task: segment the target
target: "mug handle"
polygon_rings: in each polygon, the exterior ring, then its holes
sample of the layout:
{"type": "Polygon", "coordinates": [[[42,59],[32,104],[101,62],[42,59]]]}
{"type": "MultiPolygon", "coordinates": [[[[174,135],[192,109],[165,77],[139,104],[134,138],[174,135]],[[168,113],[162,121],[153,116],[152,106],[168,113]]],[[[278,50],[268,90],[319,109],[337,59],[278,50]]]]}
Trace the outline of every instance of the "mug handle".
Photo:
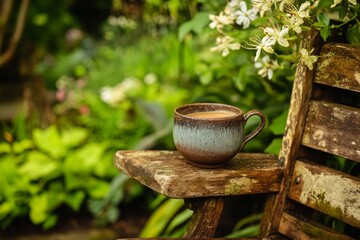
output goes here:
{"type": "Polygon", "coordinates": [[[245,126],[249,118],[255,115],[260,117],[261,122],[260,123],[254,131],[245,136],[242,147],[250,140],[258,134],[264,127],[266,123],[266,119],[265,115],[261,112],[257,110],[251,110],[244,114],[244,118],[245,122],[244,124],[245,126]]]}

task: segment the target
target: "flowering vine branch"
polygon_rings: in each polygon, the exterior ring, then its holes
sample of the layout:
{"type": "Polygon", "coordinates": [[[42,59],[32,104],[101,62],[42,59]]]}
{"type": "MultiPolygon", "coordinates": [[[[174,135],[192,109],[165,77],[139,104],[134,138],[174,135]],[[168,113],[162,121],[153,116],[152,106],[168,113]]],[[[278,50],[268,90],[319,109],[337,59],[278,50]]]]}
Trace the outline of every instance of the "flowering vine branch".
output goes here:
{"type": "Polygon", "coordinates": [[[309,30],[313,28],[317,29],[325,42],[330,37],[333,29],[339,29],[345,25],[349,25],[351,29],[357,30],[356,34],[360,37],[360,7],[355,0],[336,0],[332,1],[324,0],[310,0],[306,1],[296,0],[251,0],[247,1],[239,0],[230,0],[222,11],[217,15],[209,15],[211,22],[209,26],[217,31],[218,35],[216,41],[216,46],[211,48],[211,51],[219,52],[224,57],[230,54],[230,52],[241,49],[249,49],[255,51],[254,62],[260,76],[272,79],[274,71],[282,69],[287,62],[294,63],[303,62],[309,69],[313,69],[313,64],[317,61],[318,56],[312,55],[312,49],[306,49],[300,48],[301,33],[309,30]],[[244,30],[250,32],[253,36],[249,38],[243,36],[247,34],[237,34],[237,31],[242,31],[244,30]],[[330,23],[333,19],[335,23],[330,23]]]}

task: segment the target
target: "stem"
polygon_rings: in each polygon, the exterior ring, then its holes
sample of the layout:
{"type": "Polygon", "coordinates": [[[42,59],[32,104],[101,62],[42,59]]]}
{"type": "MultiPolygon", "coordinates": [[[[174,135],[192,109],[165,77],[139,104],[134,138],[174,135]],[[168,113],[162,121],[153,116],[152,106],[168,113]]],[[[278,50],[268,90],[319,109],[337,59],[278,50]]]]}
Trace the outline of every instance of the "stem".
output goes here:
{"type": "Polygon", "coordinates": [[[293,54],[289,55],[282,55],[278,54],[275,52],[274,51],[274,55],[276,55],[276,57],[277,57],[284,60],[294,62],[296,61],[296,55],[293,54]]]}
{"type": "Polygon", "coordinates": [[[357,19],[357,15],[354,16],[347,21],[342,23],[338,25],[332,25],[332,28],[336,28],[336,29],[340,28],[345,25],[354,20],[357,19]]]}
{"type": "Polygon", "coordinates": [[[19,41],[21,37],[23,30],[27,12],[30,0],[22,0],[22,1],[17,19],[14,33],[13,34],[8,47],[4,53],[0,55],[0,67],[4,64],[8,62],[12,57],[19,41]]]}
{"type": "Polygon", "coordinates": [[[4,0],[1,5],[0,14],[0,53],[3,46],[3,42],[6,28],[7,24],[11,11],[13,3],[13,0],[4,0]]]}

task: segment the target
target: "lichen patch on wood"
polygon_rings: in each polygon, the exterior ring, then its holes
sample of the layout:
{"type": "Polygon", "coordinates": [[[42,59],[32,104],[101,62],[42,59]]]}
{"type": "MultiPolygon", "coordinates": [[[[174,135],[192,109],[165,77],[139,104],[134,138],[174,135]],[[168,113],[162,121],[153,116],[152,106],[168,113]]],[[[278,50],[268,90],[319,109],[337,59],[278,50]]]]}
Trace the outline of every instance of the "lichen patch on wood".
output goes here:
{"type": "Polygon", "coordinates": [[[322,48],[322,53],[320,57],[318,62],[317,69],[315,77],[315,82],[339,88],[346,89],[357,92],[360,92],[360,75],[359,70],[360,52],[360,48],[356,46],[345,45],[341,44],[327,44],[322,48]]]}
{"type": "Polygon", "coordinates": [[[356,226],[359,226],[360,222],[360,183],[358,179],[336,171],[311,163],[297,161],[293,175],[302,180],[295,184],[295,177],[294,178],[293,183],[289,192],[289,196],[293,199],[318,210],[356,226]]]}
{"type": "Polygon", "coordinates": [[[360,72],[356,72],[355,74],[354,72],[354,76],[356,80],[359,84],[360,86],[360,72]]]}
{"type": "Polygon", "coordinates": [[[234,179],[230,179],[229,183],[225,186],[225,194],[228,195],[232,195],[231,193],[243,191],[247,192],[251,192],[254,185],[254,184],[258,182],[256,179],[253,179],[245,177],[240,177],[242,178],[234,179]]]}
{"type": "Polygon", "coordinates": [[[154,179],[157,183],[158,181],[159,186],[161,187],[162,191],[166,191],[166,190],[169,186],[170,185],[172,180],[171,176],[161,173],[159,174],[160,173],[155,173],[154,175],[154,179]]]}
{"type": "Polygon", "coordinates": [[[115,156],[114,163],[118,169],[148,187],[162,194],[175,198],[186,198],[215,196],[238,195],[254,193],[273,192],[279,191],[283,168],[279,166],[277,157],[273,155],[253,153],[240,153],[225,166],[214,169],[207,169],[198,167],[188,164],[184,158],[176,151],[155,151],[146,150],[142,151],[118,151],[115,156]]]}
{"type": "Polygon", "coordinates": [[[360,161],[358,151],[360,151],[360,146],[357,140],[360,133],[360,109],[326,101],[311,101],[307,117],[302,140],[303,145],[350,159],[356,161],[360,161]]]}

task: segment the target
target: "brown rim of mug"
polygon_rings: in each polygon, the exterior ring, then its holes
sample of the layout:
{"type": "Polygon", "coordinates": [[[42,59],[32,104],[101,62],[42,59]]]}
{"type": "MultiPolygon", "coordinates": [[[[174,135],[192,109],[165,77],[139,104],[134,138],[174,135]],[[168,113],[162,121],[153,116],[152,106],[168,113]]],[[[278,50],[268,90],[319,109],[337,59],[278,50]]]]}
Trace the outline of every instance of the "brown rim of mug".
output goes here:
{"type": "Polygon", "coordinates": [[[232,116],[213,118],[210,120],[220,120],[238,118],[239,116],[244,117],[244,112],[240,109],[234,106],[225,104],[217,103],[193,103],[189,104],[186,104],[175,108],[174,111],[175,114],[182,117],[186,119],[195,119],[198,121],[206,121],[210,119],[202,118],[197,118],[186,115],[188,114],[196,112],[196,111],[191,111],[184,113],[179,112],[184,109],[190,108],[194,106],[199,106],[208,107],[206,110],[204,107],[203,111],[197,111],[198,112],[212,111],[219,110],[227,110],[232,112],[236,114],[232,116]],[[221,108],[215,108],[218,106],[223,107],[221,108]],[[212,109],[211,106],[215,106],[212,109]]]}

